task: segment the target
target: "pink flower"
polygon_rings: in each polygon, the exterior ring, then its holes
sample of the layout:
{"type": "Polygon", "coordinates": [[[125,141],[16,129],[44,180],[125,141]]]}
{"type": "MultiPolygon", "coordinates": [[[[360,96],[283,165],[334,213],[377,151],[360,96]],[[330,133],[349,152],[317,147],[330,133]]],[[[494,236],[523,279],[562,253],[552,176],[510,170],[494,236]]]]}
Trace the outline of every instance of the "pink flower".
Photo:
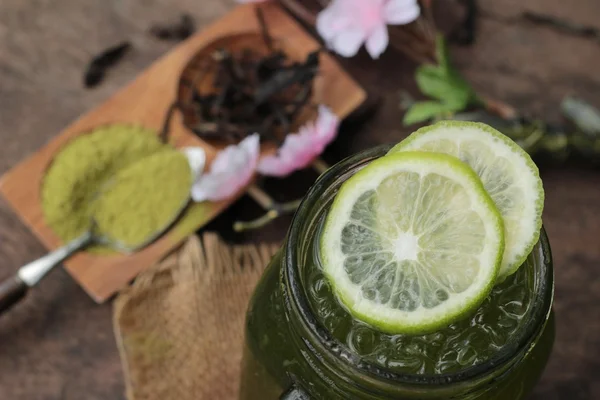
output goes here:
{"type": "Polygon", "coordinates": [[[328,7],[319,13],[316,26],[319,33],[332,50],[345,57],[353,57],[364,43],[371,57],[375,59],[379,57],[387,47],[389,41],[387,25],[403,25],[413,21],[420,15],[420,9],[416,0],[332,0],[328,7]]]}
{"type": "Polygon", "coordinates": [[[338,129],[339,119],[330,109],[325,106],[320,106],[318,116],[316,122],[310,123],[302,127],[297,134],[288,134],[283,144],[276,155],[267,156],[262,159],[258,166],[258,172],[264,175],[271,176],[283,177],[297,170],[305,168],[311,164],[323,151],[328,144],[335,139],[338,129]]]}
{"type": "Polygon", "coordinates": [[[222,200],[232,196],[249,183],[256,169],[259,155],[259,134],[254,134],[246,138],[237,145],[233,145],[229,146],[219,153],[211,165],[210,172],[200,176],[192,187],[191,194],[194,201],[199,202],[207,200],[216,201],[222,200]]]}

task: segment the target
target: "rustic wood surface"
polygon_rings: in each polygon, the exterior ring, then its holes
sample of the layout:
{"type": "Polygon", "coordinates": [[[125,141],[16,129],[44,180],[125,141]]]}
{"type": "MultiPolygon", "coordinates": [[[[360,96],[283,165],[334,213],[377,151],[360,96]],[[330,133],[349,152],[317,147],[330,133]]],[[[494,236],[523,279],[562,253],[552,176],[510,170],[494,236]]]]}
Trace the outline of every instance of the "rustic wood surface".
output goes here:
{"type": "MultiPolygon", "coordinates": [[[[70,1],[66,0],[3,0],[0,4],[0,174],[44,145],[51,137],[78,116],[104,101],[173,46],[150,38],[145,32],[152,22],[176,19],[182,11],[191,13],[200,24],[206,24],[226,12],[233,1],[151,0],[70,1]],[[82,70],[93,54],[128,37],[136,47],[96,90],[82,89],[82,70]]],[[[111,305],[96,306],[63,270],[56,270],[11,313],[0,317],[0,398],[22,400],[124,400],[123,377],[112,332],[111,305]]],[[[454,49],[455,62],[480,91],[550,120],[558,120],[557,106],[563,96],[574,93],[600,107],[600,46],[597,42],[573,37],[522,21],[519,16],[524,9],[543,12],[600,28],[600,4],[595,0],[528,0],[480,1],[483,11],[477,43],[474,47],[454,49]]],[[[546,191],[545,223],[553,246],[556,280],[557,339],[551,361],[532,398],[536,400],[583,400],[600,399],[600,281],[600,171],[575,167],[547,167],[542,170],[546,191]]],[[[363,54],[346,65],[359,82],[381,98],[380,107],[367,124],[346,124],[344,135],[328,151],[325,158],[332,162],[343,156],[380,143],[400,140],[409,131],[401,126],[400,87],[415,91],[411,73],[414,66],[398,53],[388,52],[376,65],[363,54]]],[[[20,265],[44,253],[43,247],[0,199],[0,276],[15,271],[20,265]]],[[[244,198],[210,226],[232,240],[279,239],[290,221],[283,218],[261,232],[236,237],[228,228],[235,217],[255,217],[260,209],[244,198]]],[[[268,188],[276,197],[287,198],[302,194],[306,187],[267,181],[268,188]]],[[[296,177],[308,182],[314,176],[304,172],[296,177]]]]}
{"type": "MultiPolygon", "coordinates": [[[[168,109],[177,99],[177,86],[181,73],[190,60],[201,49],[206,48],[204,55],[209,54],[224,43],[215,44],[216,40],[237,35],[237,39],[249,37],[251,41],[260,38],[260,28],[252,5],[242,5],[198,32],[164,56],[108,100],[79,118],[55,136],[47,145],[0,177],[0,193],[49,250],[54,250],[64,245],[44,220],[41,204],[41,187],[45,172],[58,151],[70,140],[97,127],[112,123],[124,123],[138,125],[160,132],[168,109]],[[249,32],[256,35],[243,36],[249,32]]],[[[141,270],[157,262],[187,235],[202,226],[229,205],[234,198],[225,201],[197,204],[188,210],[181,224],[190,228],[182,234],[177,225],[169,232],[151,245],[131,255],[119,254],[108,256],[80,252],[65,262],[65,267],[91,297],[99,303],[103,302],[127,285],[141,270]],[[190,222],[188,215],[197,216],[190,222]]],[[[364,91],[339,65],[332,56],[324,53],[320,58],[320,73],[316,79],[312,102],[327,104],[338,116],[347,116],[364,102],[366,95],[364,91]]],[[[281,47],[297,62],[303,62],[309,54],[319,48],[320,44],[310,36],[282,9],[275,4],[269,4],[263,7],[265,19],[271,22],[269,27],[273,37],[281,38],[281,47]]],[[[178,114],[170,123],[169,140],[175,147],[202,146],[206,151],[207,163],[211,161],[215,153],[214,147],[200,139],[184,126],[182,116],[178,114]]],[[[270,146],[263,146],[263,153],[275,150],[270,146]]],[[[305,116],[313,119],[317,111],[312,111],[305,116]]]]}

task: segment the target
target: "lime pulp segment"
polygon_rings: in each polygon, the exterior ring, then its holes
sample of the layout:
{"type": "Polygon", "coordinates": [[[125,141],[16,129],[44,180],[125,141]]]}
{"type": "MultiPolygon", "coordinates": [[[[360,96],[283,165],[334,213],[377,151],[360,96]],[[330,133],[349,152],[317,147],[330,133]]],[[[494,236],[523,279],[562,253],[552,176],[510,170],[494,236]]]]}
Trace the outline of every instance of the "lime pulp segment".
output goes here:
{"type": "Polygon", "coordinates": [[[505,248],[499,275],[499,282],[516,271],[526,258],[539,238],[539,234],[542,224],[542,216],[544,193],[538,170],[528,154],[510,139],[501,133],[482,123],[458,121],[443,121],[433,125],[419,129],[393,148],[389,154],[405,151],[424,151],[448,154],[459,158],[476,172],[503,218],[505,229],[505,248]]]}
{"type": "Polygon", "coordinates": [[[504,248],[503,221],[476,174],[466,165],[456,158],[447,155],[423,152],[403,152],[386,156],[374,161],[353,176],[343,184],[330,209],[321,238],[321,256],[324,272],[341,301],[355,317],[389,333],[423,333],[441,328],[465,316],[476,309],[491,291],[496,278],[504,248]]]}

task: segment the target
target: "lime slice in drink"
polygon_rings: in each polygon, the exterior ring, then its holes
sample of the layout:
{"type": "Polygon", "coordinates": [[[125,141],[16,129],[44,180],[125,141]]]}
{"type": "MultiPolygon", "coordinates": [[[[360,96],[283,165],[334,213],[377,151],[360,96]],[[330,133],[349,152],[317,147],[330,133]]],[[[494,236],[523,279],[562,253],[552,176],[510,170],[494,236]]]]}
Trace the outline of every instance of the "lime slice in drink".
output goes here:
{"type": "Polygon", "coordinates": [[[341,187],[328,213],[321,238],[321,259],[324,272],[341,301],[355,317],[389,333],[427,333],[443,327],[473,312],[488,295],[494,285],[504,248],[503,223],[500,215],[476,174],[465,164],[456,158],[448,155],[424,152],[401,152],[377,159],[348,179],[341,187]]]}
{"type": "Polygon", "coordinates": [[[470,166],[479,176],[486,190],[494,201],[504,220],[505,232],[505,248],[499,273],[498,282],[516,271],[523,263],[537,241],[541,230],[544,193],[538,170],[528,154],[510,139],[501,133],[482,123],[455,121],[444,121],[418,130],[393,148],[390,153],[402,151],[423,151],[445,153],[459,158],[470,166]]]}

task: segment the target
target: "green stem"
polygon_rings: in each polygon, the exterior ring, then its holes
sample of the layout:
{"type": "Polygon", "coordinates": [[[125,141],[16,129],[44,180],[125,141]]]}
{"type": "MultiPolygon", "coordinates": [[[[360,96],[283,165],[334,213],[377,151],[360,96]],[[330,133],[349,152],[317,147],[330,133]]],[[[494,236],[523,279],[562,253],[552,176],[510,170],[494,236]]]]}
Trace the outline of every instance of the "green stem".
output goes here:
{"type": "Polygon", "coordinates": [[[326,162],[319,158],[318,158],[313,161],[312,166],[317,172],[321,174],[325,172],[326,170],[330,168],[330,167],[326,162]]]}
{"type": "Polygon", "coordinates": [[[266,225],[275,219],[285,214],[295,212],[303,199],[298,199],[289,202],[281,203],[273,203],[270,209],[263,215],[256,219],[247,222],[241,221],[235,221],[233,228],[236,232],[240,232],[260,228],[266,225]]]}
{"type": "Polygon", "coordinates": [[[233,226],[234,231],[239,232],[260,228],[266,225],[270,222],[275,219],[279,216],[278,212],[275,210],[271,210],[262,216],[254,220],[245,222],[241,221],[236,221],[233,226]]]}
{"type": "Polygon", "coordinates": [[[299,199],[288,202],[276,204],[276,208],[280,210],[280,215],[287,213],[294,212],[295,212],[301,203],[303,199],[299,199]]]}

